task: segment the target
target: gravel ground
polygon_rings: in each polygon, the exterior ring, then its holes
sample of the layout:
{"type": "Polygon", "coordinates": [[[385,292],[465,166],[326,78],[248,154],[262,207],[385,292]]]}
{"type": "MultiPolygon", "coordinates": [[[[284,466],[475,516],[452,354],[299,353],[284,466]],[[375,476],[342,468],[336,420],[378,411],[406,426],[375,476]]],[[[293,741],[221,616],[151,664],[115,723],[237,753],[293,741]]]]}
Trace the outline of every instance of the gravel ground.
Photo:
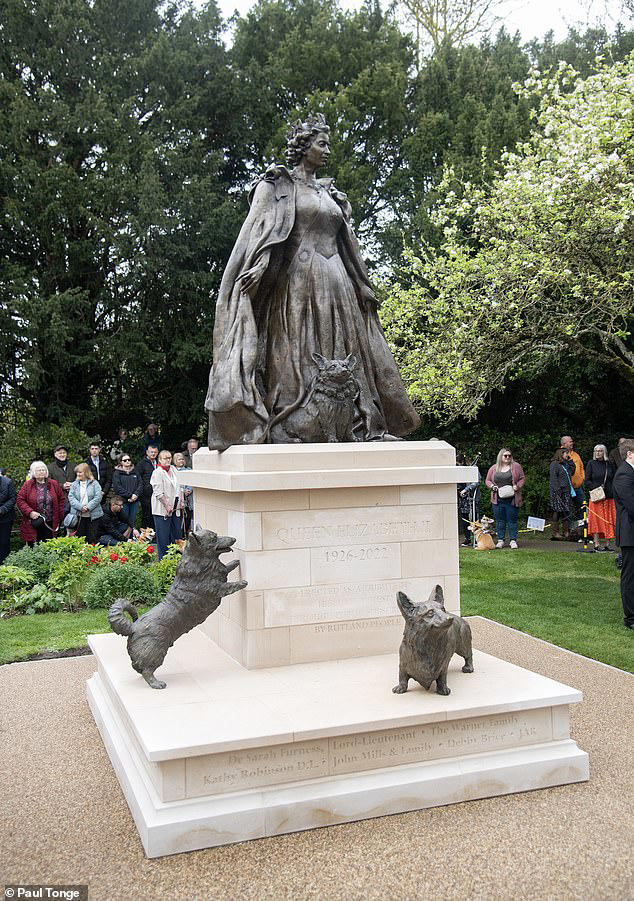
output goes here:
{"type": "Polygon", "coordinates": [[[200,899],[412,899],[463,901],[493,899],[609,901],[634,899],[633,837],[634,833],[634,676],[571,653],[477,616],[471,620],[476,647],[583,690],[585,700],[572,711],[572,737],[590,754],[591,782],[403,814],[147,861],[130,814],[85,701],[84,684],[95,668],[92,656],[6,665],[0,668],[0,728],[2,736],[2,828],[0,832],[0,871],[6,883],[89,884],[89,900],[200,899]]]}

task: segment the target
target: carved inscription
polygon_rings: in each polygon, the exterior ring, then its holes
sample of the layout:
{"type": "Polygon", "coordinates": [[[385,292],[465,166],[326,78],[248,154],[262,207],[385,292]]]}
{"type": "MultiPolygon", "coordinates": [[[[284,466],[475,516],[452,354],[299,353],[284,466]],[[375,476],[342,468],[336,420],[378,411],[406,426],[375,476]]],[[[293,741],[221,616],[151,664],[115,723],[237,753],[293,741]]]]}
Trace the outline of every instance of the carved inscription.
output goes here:
{"type": "Polygon", "coordinates": [[[254,788],[409,764],[429,760],[453,757],[533,744],[552,739],[551,708],[543,708],[460,720],[446,721],[402,728],[334,737],[188,758],[186,762],[186,794],[188,798],[220,794],[254,788]]]}
{"type": "Polygon", "coordinates": [[[551,708],[437,723],[334,738],[330,739],[330,772],[334,775],[440,758],[458,756],[547,741],[552,738],[551,708]]]}
{"type": "Polygon", "coordinates": [[[264,626],[299,625],[335,621],[384,617],[392,615],[396,608],[396,592],[400,590],[414,597],[427,596],[435,584],[444,582],[443,577],[423,579],[362,581],[330,585],[321,585],[298,588],[264,591],[264,626]]]}
{"type": "Polygon", "coordinates": [[[398,617],[393,617],[389,618],[361,620],[346,622],[316,624],[313,628],[315,634],[328,633],[365,631],[375,629],[379,629],[392,626],[396,624],[400,626],[403,620],[398,617]]]}
{"type": "Polygon", "coordinates": [[[328,749],[327,738],[313,741],[301,742],[188,758],[186,766],[187,797],[218,794],[266,785],[309,779],[328,774],[328,749]]]}
{"type": "Polygon", "coordinates": [[[409,505],[389,507],[355,508],[262,514],[263,549],[318,547],[331,547],[341,545],[369,545],[373,543],[439,539],[443,537],[443,526],[442,505],[409,505]]]}
{"type": "Polygon", "coordinates": [[[401,571],[401,560],[400,543],[392,544],[362,545],[338,545],[334,547],[310,548],[311,570],[311,580],[313,584],[333,584],[343,582],[355,582],[373,580],[399,578],[401,571]]]}

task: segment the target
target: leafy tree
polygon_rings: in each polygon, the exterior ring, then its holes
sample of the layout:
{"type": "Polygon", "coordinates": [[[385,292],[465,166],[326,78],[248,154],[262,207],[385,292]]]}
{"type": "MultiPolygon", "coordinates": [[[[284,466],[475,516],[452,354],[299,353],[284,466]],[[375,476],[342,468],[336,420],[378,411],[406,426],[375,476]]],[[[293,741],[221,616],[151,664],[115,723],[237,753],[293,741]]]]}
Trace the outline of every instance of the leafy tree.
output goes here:
{"type": "Polygon", "coordinates": [[[565,63],[550,77],[531,76],[522,90],[540,100],[532,137],[504,158],[504,172],[495,180],[490,195],[468,184],[459,186],[448,169],[443,186],[444,196],[436,211],[436,222],[444,234],[438,251],[428,244],[423,254],[408,256],[413,285],[407,288],[395,286],[389,295],[383,319],[419,408],[433,411],[447,418],[472,417],[495,389],[502,389],[513,376],[539,373],[551,361],[568,352],[615,370],[631,385],[634,381],[634,347],[632,343],[634,248],[634,143],[633,139],[634,55],[613,66],[601,65],[595,74],[583,80],[565,63]]]}
{"type": "Polygon", "coordinates": [[[478,46],[456,47],[446,43],[426,62],[415,80],[412,101],[411,128],[403,141],[404,169],[401,176],[401,196],[392,221],[385,226],[386,242],[395,260],[400,256],[404,236],[407,243],[414,245],[421,238],[436,243],[440,238],[428,216],[438,197],[438,189],[445,166],[453,166],[459,178],[480,184],[487,182],[494,176],[502,151],[528,135],[530,130],[530,106],[528,100],[513,91],[513,83],[526,78],[530,69],[530,62],[517,37],[511,38],[502,29],[493,42],[485,40],[478,46]]]}
{"type": "Polygon", "coordinates": [[[553,33],[549,33],[540,40],[534,40],[528,45],[527,49],[534,67],[540,71],[545,72],[558,65],[562,60],[570,64],[583,78],[593,73],[595,69],[597,57],[602,57],[613,62],[621,61],[627,58],[634,48],[634,31],[619,24],[611,34],[604,26],[589,27],[582,33],[576,28],[570,28],[567,35],[563,40],[555,41],[553,33]]]}
{"type": "Polygon", "coordinates": [[[169,421],[178,409],[183,422],[202,410],[213,319],[208,293],[217,282],[238,219],[228,191],[236,176],[234,141],[239,133],[239,110],[221,36],[222,23],[213,1],[195,13],[179,2],[163,4],[156,0],[39,0],[35,5],[9,0],[4,4],[0,58],[0,190],[3,224],[0,240],[0,289],[9,312],[0,316],[0,332],[9,336],[0,358],[1,374],[12,377],[17,402],[30,404],[41,421],[57,421],[70,414],[91,430],[113,430],[125,409],[133,422],[150,414],[169,421]]]}
{"type": "Polygon", "coordinates": [[[333,143],[328,172],[349,195],[359,232],[365,237],[367,247],[375,242],[376,257],[380,257],[380,234],[385,218],[392,218],[402,199],[404,158],[401,149],[402,139],[410,127],[409,97],[411,92],[410,72],[414,61],[414,51],[410,39],[402,34],[390,11],[384,14],[378,1],[370,0],[357,12],[345,12],[332,0],[263,0],[236,24],[231,58],[243,88],[246,128],[250,137],[249,164],[253,172],[261,171],[271,160],[283,161],[288,123],[311,109],[322,111],[333,131],[333,143]]]}

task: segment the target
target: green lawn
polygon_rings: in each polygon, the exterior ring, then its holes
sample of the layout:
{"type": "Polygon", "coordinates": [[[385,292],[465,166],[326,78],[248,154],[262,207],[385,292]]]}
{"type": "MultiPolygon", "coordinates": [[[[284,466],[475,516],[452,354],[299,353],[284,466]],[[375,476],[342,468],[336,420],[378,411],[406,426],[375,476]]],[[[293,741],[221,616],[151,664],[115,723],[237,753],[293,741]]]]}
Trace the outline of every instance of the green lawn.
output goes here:
{"type": "Polygon", "coordinates": [[[463,615],[479,614],[581,654],[634,673],[634,632],[624,627],[619,588],[619,572],[615,565],[613,554],[588,554],[527,550],[495,552],[474,551],[461,549],[461,607],[463,615]]]}
{"type": "MultiPolygon", "coordinates": [[[[49,613],[18,616],[0,620],[0,664],[22,660],[33,654],[51,650],[58,651],[86,647],[86,636],[93,633],[110,632],[110,627],[107,620],[107,609],[91,609],[72,613],[49,613]]],[[[139,612],[143,612],[147,607],[139,607],[139,612]]]]}
{"type": "Polygon", "coordinates": [[[92,609],[71,613],[48,613],[10,617],[0,621],[0,664],[23,659],[29,655],[47,650],[57,651],[86,646],[86,636],[91,633],[109,631],[106,609],[92,609]]]}
{"type": "MultiPolygon", "coordinates": [[[[619,574],[612,555],[589,555],[521,549],[517,552],[484,552],[461,550],[461,601],[463,615],[480,614],[563,647],[634,673],[634,632],[624,629],[619,591],[619,574]]],[[[85,646],[87,633],[109,631],[105,610],[86,610],[73,614],[47,614],[15,617],[0,621],[0,663],[15,661],[44,650],[62,650],[85,646]]]]}

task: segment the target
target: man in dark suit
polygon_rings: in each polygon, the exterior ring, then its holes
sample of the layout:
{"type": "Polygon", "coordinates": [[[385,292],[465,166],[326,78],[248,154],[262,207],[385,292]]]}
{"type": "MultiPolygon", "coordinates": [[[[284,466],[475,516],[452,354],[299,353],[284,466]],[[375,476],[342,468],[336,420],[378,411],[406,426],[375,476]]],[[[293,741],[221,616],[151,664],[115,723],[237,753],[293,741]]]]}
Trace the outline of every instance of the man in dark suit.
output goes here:
{"type": "Polygon", "coordinates": [[[621,582],[621,594],[624,613],[624,622],[626,627],[634,630],[634,440],[626,439],[622,446],[625,453],[625,459],[619,468],[613,480],[613,490],[616,509],[616,529],[615,542],[620,547],[622,555],[621,582]]]}
{"type": "Polygon", "coordinates": [[[112,484],[113,474],[113,468],[106,455],[102,454],[102,446],[100,442],[96,441],[90,445],[90,454],[84,461],[90,468],[94,478],[98,481],[102,490],[104,502],[108,496],[112,484]]]}
{"type": "Polygon", "coordinates": [[[151,476],[158,463],[157,459],[159,451],[157,445],[148,445],[146,452],[146,456],[138,462],[136,469],[141,479],[142,485],[141,501],[142,519],[142,528],[154,528],[154,522],[151,510],[151,501],[153,490],[151,483],[151,476]]]}

